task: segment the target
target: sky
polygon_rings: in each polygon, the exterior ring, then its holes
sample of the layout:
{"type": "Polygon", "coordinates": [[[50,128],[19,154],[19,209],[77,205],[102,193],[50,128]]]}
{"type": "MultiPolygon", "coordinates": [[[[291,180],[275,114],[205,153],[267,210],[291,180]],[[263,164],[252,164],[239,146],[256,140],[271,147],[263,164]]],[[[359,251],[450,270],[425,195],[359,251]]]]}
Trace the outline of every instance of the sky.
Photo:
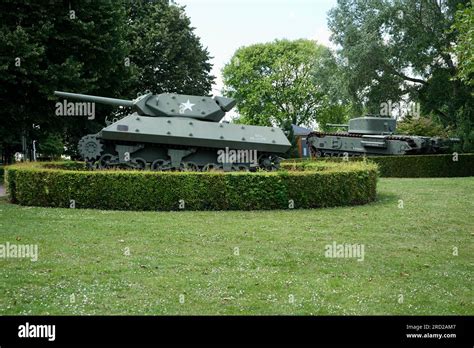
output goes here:
{"type": "Polygon", "coordinates": [[[212,74],[217,77],[211,94],[221,95],[222,83],[221,70],[239,47],[259,43],[270,42],[276,39],[298,39],[302,38],[316,40],[321,44],[333,47],[329,41],[330,33],[327,26],[327,12],[336,5],[336,0],[174,0],[178,4],[186,6],[186,15],[191,19],[191,24],[195,29],[196,35],[200,37],[202,45],[207,48],[213,58],[211,62],[213,66],[212,74]]]}

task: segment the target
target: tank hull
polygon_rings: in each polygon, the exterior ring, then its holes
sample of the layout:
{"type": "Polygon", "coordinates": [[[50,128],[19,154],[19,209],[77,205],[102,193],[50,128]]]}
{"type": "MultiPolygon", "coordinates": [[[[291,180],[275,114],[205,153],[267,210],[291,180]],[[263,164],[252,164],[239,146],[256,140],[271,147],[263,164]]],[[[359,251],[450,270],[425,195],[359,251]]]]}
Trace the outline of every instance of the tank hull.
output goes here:
{"type": "Polygon", "coordinates": [[[198,171],[221,170],[228,171],[262,169],[273,170],[278,168],[280,156],[289,149],[291,145],[280,128],[218,123],[180,117],[154,117],[142,116],[135,113],[113,123],[101,130],[98,134],[85,136],[80,142],[79,147],[81,155],[87,160],[90,165],[103,169],[114,167],[129,167],[139,169],[164,170],[181,170],[198,171]]]}
{"type": "Polygon", "coordinates": [[[255,150],[263,152],[285,153],[291,145],[284,134],[279,128],[209,122],[175,117],[146,117],[135,114],[126,117],[106,127],[99,133],[101,138],[108,140],[186,146],[195,146],[222,149],[228,148],[237,149],[255,150]]]}
{"type": "Polygon", "coordinates": [[[366,155],[368,156],[422,154],[437,153],[441,150],[438,145],[439,141],[435,138],[416,136],[378,135],[357,134],[349,133],[329,133],[313,132],[307,136],[308,145],[314,157],[335,156],[342,156],[347,153],[350,156],[359,156],[366,155]]]}

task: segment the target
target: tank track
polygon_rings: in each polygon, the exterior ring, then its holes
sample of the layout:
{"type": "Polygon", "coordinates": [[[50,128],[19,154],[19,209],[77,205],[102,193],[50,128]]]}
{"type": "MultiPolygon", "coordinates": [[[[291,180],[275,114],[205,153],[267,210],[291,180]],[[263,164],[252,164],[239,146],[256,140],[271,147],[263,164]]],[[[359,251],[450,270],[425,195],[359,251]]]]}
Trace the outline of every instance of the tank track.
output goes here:
{"type": "MultiPolygon", "coordinates": [[[[115,168],[126,169],[161,171],[191,171],[195,172],[218,171],[254,171],[258,169],[269,171],[278,170],[281,159],[278,155],[270,153],[261,154],[258,159],[258,167],[252,167],[248,164],[233,164],[227,165],[211,162],[204,165],[199,165],[191,161],[181,161],[178,166],[173,166],[169,158],[158,158],[148,162],[143,158],[135,156],[130,152],[127,162],[119,161],[119,157],[115,151],[111,152],[106,152],[107,145],[95,134],[83,136],[79,142],[79,153],[86,162],[88,168],[94,170],[117,169],[115,168]]],[[[172,149],[185,151],[191,148],[183,145],[174,145],[172,149]]],[[[216,151],[216,148],[198,147],[196,151],[216,151]]],[[[115,142],[108,145],[113,145],[134,146],[126,142],[115,142]]],[[[154,148],[171,149],[164,144],[153,144],[154,148]]],[[[146,146],[142,144],[135,144],[140,148],[146,146]]]]}
{"type": "MultiPolygon", "coordinates": [[[[313,136],[318,136],[316,137],[325,136],[336,136],[343,137],[362,138],[364,134],[337,133],[337,132],[330,133],[332,132],[312,132],[307,135],[307,139],[313,136]]],[[[387,134],[387,139],[390,140],[395,140],[406,141],[410,144],[416,145],[413,139],[409,137],[404,136],[388,135],[387,134]]]]}

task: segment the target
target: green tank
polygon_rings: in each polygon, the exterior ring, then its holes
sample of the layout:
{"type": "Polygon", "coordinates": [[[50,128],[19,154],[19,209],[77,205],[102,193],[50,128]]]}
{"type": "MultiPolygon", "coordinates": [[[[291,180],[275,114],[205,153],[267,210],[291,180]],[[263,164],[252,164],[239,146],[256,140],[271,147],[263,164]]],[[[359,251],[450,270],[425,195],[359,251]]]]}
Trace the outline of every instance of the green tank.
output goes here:
{"type": "Polygon", "coordinates": [[[314,157],[343,156],[346,154],[349,156],[376,155],[405,155],[432,154],[439,153],[448,148],[451,143],[460,141],[457,139],[445,139],[437,137],[414,136],[408,135],[396,135],[396,119],[390,117],[374,115],[367,115],[367,116],[351,119],[348,125],[338,124],[328,124],[327,126],[343,128],[348,130],[345,132],[337,132],[333,133],[325,132],[312,132],[307,137],[307,144],[311,152],[314,157]]]}
{"type": "Polygon", "coordinates": [[[100,103],[117,106],[131,107],[135,112],[108,125],[98,133],[84,136],[79,142],[79,153],[91,168],[131,167],[137,169],[150,169],[156,171],[176,170],[193,171],[208,171],[212,170],[239,171],[253,170],[257,169],[274,170],[278,168],[281,157],[291,146],[283,131],[278,128],[235,124],[220,122],[228,111],[232,109],[236,103],[233,99],[217,96],[213,97],[172,94],[167,93],[155,95],[148,91],[134,100],[118,99],[55,91],[55,95],[65,98],[79,100],[85,102],[100,103]]]}

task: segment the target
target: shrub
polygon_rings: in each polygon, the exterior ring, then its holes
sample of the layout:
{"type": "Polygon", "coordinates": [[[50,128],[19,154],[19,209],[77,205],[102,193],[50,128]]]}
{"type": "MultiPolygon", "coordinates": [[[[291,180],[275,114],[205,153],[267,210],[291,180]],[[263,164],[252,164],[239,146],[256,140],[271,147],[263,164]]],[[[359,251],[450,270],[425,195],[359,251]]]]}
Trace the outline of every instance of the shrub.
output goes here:
{"type": "Polygon", "coordinates": [[[10,200],[24,205],[61,207],[68,207],[73,199],[77,208],[87,208],[129,210],[180,210],[180,201],[186,210],[243,210],[266,209],[289,209],[292,200],[295,208],[309,208],[361,204],[373,201],[376,195],[377,167],[373,164],[359,163],[335,164],[326,170],[310,171],[286,171],[249,173],[245,172],[227,173],[214,172],[204,173],[180,172],[148,172],[111,170],[107,171],[98,171],[54,169],[50,167],[62,168],[63,164],[54,164],[14,165],[6,168],[8,178],[7,183],[10,200]]]}
{"type": "Polygon", "coordinates": [[[447,154],[445,155],[402,156],[391,156],[374,158],[373,161],[379,165],[380,173],[381,177],[457,177],[474,176],[474,154],[459,154],[456,162],[453,159],[453,155],[447,154]]]}
{"type": "Polygon", "coordinates": [[[40,140],[38,148],[39,152],[43,156],[55,159],[60,158],[64,151],[64,146],[61,135],[57,134],[51,134],[40,140]]]}
{"type": "MultiPolygon", "coordinates": [[[[440,155],[415,155],[393,156],[375,156],[367,157],[367,161],[377,163],[381,177],[409,177],[413,178],[420,177],[457,177],[474,176],[474,154],[458,154],[456,162],[453,154],[444,154],[440,155]]],[[[333,164],[344,160],[339,157],[334,157],[315,160],[302,160],[300,159],[288,160],[282,163],[283,168],[295,170],[317,170],[329,168],[333,164]]],[[[363,161],[362,157],[349,158],[349,163],[353,163],[363,161]]]]}
{"type": "Polygon", "coordinates": [[[402,134],[422,136],[435,137],[442,137],[446,138],[450,135],[441,125],[434,122],[433,119],[426,117],[421,117],[419,118],[406,118],[401,121],[397,123],[397,133],[402,134]]]}
{"type": "Polygon", "coordinates": [[[61,162],[42,162],[40,163],[36,162],[32,164],[33,166],[52,169],[56,169],[75,170],[86,170],[86,165],[84,162],[68,161],[63,161],[61,162]]]}

